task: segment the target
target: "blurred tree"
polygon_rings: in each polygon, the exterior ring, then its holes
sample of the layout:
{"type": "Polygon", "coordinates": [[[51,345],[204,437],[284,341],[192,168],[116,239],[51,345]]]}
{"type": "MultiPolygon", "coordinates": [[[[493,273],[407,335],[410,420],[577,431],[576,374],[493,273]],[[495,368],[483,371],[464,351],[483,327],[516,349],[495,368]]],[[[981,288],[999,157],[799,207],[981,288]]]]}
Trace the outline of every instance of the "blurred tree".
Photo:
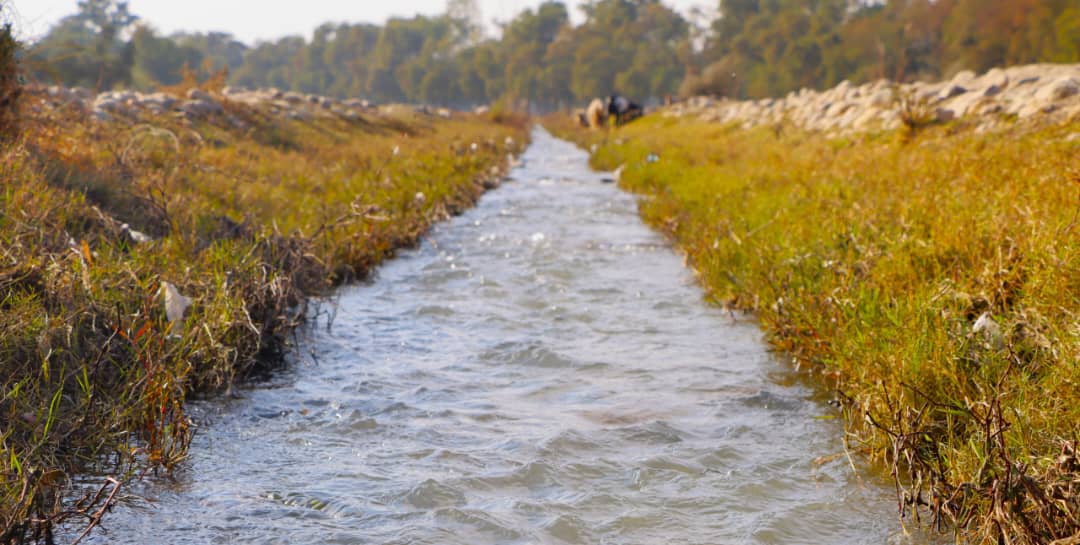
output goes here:
{"type": "Polygon", "coordinates": [[[78,85],[97,88],[107,88],[130,84],[134,62],[134,46],[127,35],[138,18],[129,12],[127,2],[118,2],[114,0],[83,0],[78,3],[79,12],[63,19],[39,42],[30,50],[31,66],[40,67],[34,72],[37,78],[58,80],[68,85],[78,85]]]}
{"type": "Polygon", "coordinates": [[[149,89],[159,85],[175,85],[181,81],[181,72],[184,67],[195,69],[203,63],[204,55],[198,49],[184,45],[173,39],[157,36],[151,27],[145,25],[139,25],[132,38],[132,44],[134,48],[134,65],[132,71],[132,83],[136,88],[149,89]]]}
{"type": "Polygon", "coordinates": [[[137,27],[125,1],[82,0],[77,13],[60,21],[27,55],[39,78],[96,87],[134,84],[142,88],[176,81],[182,65],[199,71],[200,79],[228,67],[231,84],[394,101],[470,106],[505,98],[545,111],[617,92],[641,101],[658,100],[669,94],[711,93],[742,97],[776,96],[804,87],[825,88],[847,78],[857,83],[882,77],[902,80],[939,78],[963,70],[1032,62],[1080,62],[1080,4],[1075,0],[714,0],[716,9],[691,12],[692,23],[659,0],[588,0],[580,6],[586,20],[574,27],[564,2],[548,0],[501,25],[501,37],[484,39],[477,0],[448,0],[445,16],[394,18],[383,24],[324,24],[309,38],[285,37],[247,47],[226,33],[193,33],[162,37],[146,26],[137,27]]]}

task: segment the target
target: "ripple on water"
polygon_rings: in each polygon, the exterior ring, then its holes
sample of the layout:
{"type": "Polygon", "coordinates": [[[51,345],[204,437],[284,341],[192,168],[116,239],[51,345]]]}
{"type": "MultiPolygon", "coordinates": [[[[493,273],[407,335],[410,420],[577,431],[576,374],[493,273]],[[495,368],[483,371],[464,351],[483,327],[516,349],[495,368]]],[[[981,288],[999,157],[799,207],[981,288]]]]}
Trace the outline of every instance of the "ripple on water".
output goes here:
{"type": "Polygon", "coordinates": [[[456,488],[452,487],[429,478],[414,487],[405,495],[404,499],[409,505],[421,509],[431,509],[463,506],[466,502],[465,494],[456,488]]]}
{"type": "Polygon", "coordinates": [[[657,420],[645,424],[622,427],[618,429],[619,435],[626,441],[650,445],[679,443],[690,435],[686,432],[681,430],[662,420],[657,420]]]}
{"type": "Polygon", "coordinates": [[[463,484],[469,488],[480,491],[490,491],[494,490],[507,491],[516,489],[521,490],[539,491],[556,487],[561,484],[559,478],[560,472],[547,462],[537,460],[526,463],[507,472],[464,479],[463,484]]]}
{"type": "Polygon", "coordinates": [[[458,529],[453,534],[454,539],[448,542],[469,544],[478,543],[494,543],[503,540],[517,540],[523,538],[522,534],[514,528],[512,523],[481,509],[464,509],[452,507],[435,510],[434,517],[438,522],[449,524],[452,529],[458,529]]]}
{"type": "Polygon", "coordinates": [[[543,524],[543,529],[550,536],[567,543],[589,543],[594,541],[594,534],[591,530],[589,524],[580,518],[572,515],[560,515],[543,524]]]}
{"type": "Polygon", "coordinates": [[[578,362],[562,355],[549,348],[542,340],[526,340],[524,341],[512,341],[499,343],[481,353],[479,360],[492,364],[549,368],[567,368],[576,366],[578,362]]]}

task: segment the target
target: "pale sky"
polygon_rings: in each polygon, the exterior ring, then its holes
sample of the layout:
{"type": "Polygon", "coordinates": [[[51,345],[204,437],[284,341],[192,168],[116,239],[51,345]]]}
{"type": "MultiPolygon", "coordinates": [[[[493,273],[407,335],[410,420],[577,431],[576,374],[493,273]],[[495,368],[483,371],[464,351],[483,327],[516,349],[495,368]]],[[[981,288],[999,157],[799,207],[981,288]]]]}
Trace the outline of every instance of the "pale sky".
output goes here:
{"type": "MultiPolygon", "coordinates": [[[[380,23],[393,16],[433,15],[445,12],[446,0],[232,0],[128,0],[129,11],[166,34],[178,31],[227,31],[249,44],[286,35],[302,35],[310,37],[312,31],[323,22],[371,22],[380,23]]],[[[18,36],[24,40],[41,36],[58,20],[77,11],[77,0],[13,0],[7,0],[7,9],[13,16],[18,36]]],[[[538,6],[542,0],[479,0],[484,19],[492,29],[492,21],[507,21],[523,9],[538,6]]],[[[719,3],[715,0],[664,0],[668,4],[684,12],[693,6],[713,6],[719,3]]],[[[576,23],[582,17],[576,7],[581,0],[565,0],[576,23]]]]}

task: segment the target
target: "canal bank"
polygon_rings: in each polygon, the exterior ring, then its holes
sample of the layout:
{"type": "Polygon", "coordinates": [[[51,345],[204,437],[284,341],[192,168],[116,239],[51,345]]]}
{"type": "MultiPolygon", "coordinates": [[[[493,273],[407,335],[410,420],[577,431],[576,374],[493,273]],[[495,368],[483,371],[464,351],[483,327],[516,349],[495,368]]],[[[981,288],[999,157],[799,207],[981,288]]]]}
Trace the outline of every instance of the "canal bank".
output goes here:
{"type": "Polygon", "coordinates": [[[840,134],[808,129],[788,120],[748,128],[738,124],[656,115],[611,132],[580,130],[568,117],[547,120],[562,134],[593,150],[592,165],[621,172],[620,186],[642,196],[641,216],[683,249],[712,300],[729,307],[754,311],[775,347],[791,355],[799,368],[813,373],[842,407],[857,451],[892,468],[909,512],[914,505],[926,508],[923,514],[976,543],[1065,543],[1080,530],[1078,435],[1079,366],[1080,248],[1077,235],[1078,121],[1052,117],[1018,120],[999,115],[992,131],[964,119],[840,134]]]}
{"type": "Polygon", "coordinates": [[[854,474],[842,450],[842,429],[834,412],[769,351],[756,325],[705,303],[692,274],[662,238],[639,222],[635,199],[602,182],[607,175],[588,170],[586,154],[539,131],[510,182],[484,196],[477,207],[437,227],[420,246],[383,265],[372,283],[348,288],[322,307],[334,318],[311,329],[290,370],[234,399],[193,403],[189,410],[200,424],[190,459],[171,481],[155,480],[143,491],[148,499],[118,508],[97,543],[145,543],[167,535],[171,543],[784,543],[904,543],[892,490],[871,476],[854,474]]]}
{"type": "Polygon", "coordinates": [[[52,526],[65,520],[98,522],[116,488],[149,471],[169,472],[184,462],[191,433],[184,410],[187,396],[226,393],[235,383],[280,367],[311,295],[326,294],[335,285],[359,278],[401,247],[412,245],[431,225],[471,205],[485,189],[495,185],[511,154],[520,152],[528,137],[523,116],[454,114],[447,118],[408,108],[302,119],[275,116],[272,104],[216,103],[219,109],[198,117],[171,116],[143,108],[120,111],[106,119],[95,118],[78,103],[59,102],[43,88],[26,88],[18,113],[20,132],[0,145],[0,174],[6,182],[0,196],[0,440],[0,541],[49,540],[52,526]],[[69,486],[73,477],[95,469],[114,479],[98,479],[99,491],[76,503],[69,486]]]}

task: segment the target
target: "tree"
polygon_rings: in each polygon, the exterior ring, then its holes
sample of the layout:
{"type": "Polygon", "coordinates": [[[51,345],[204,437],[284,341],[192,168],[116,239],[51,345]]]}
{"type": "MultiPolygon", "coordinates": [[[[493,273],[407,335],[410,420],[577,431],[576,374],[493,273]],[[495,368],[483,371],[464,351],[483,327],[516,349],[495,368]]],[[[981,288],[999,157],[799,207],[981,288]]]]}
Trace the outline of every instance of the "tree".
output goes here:
{"type": "Polygon", "coordinates": [[[446,15],[454,24],[464,43],[471,45],[477,44],[483,39],[484,29],[483,16],[477,0],[447,0],[446,15]]]}
{"type": "Polygon", "coordinates": [[[29,53],[34,66],[46,66],[45,70],[36,72],[37,77],[61,80],[64,84],[106,88],[130,84],[134,62],[134,46],[126,35],[139,18],[128,11],[127,2],[118,2],[114,0],[83,0],[78,3],[79,9],[77,14],[62,19],[29,53]]]}
{"type": "Polygon", "coordinates": [[[157,36],[150,26],[140,25],[136,30],[132,39],[135,54],[132,75],[132,82],[136,88],[148,89],[160,85],[175,85],[181,81],[181,76],[183,68],[194,69],[202,64],[204,57],[200,51],[190,46],[185,46],[170,38],[157,36]]]}

